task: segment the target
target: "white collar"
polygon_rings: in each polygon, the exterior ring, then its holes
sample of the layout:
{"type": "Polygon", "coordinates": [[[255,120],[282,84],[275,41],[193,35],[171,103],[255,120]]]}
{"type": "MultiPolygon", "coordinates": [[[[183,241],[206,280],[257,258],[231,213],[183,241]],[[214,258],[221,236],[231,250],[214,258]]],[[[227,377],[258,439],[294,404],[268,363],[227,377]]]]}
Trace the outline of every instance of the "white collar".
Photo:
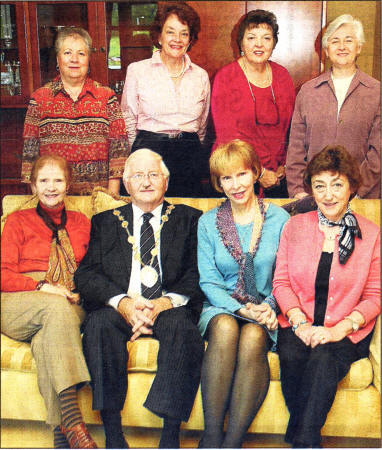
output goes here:
{"type": "MultiPolygon", "coordinates": [[[[145,213],[143,210],[133,203],[132,204],[134,220],[134,221],[138,220],[136,221],[142,220],[143,216],[145,213]]],[[[162,209],[163,207],[163,203],[159,205],[152,211],[151,212],[156,220],[160,221],[162,209]]]]}

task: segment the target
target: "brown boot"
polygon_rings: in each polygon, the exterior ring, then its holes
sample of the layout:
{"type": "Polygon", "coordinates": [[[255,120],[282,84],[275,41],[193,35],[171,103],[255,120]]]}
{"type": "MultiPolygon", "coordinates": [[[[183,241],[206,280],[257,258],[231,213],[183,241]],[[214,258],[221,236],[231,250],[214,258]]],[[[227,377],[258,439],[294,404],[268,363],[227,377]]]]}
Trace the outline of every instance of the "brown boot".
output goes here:
{"type": "Polygon", "coordinates": [[[70,448],[76,448],[91,449],[98,448],[96,444],[90,435],[84,423],[83,422],[69,429],[64,428],[62,425],[60,426],[62,433],[64,433],[68,442],[69,442],[70,448]]]}

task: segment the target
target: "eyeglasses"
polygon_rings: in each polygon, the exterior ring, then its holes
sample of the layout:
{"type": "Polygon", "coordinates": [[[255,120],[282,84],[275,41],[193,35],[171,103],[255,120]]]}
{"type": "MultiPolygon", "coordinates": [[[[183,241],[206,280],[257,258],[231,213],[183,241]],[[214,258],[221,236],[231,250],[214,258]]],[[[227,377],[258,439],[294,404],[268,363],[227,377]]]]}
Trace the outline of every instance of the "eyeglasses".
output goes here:
{"type": "Polygon", "coordinates": [[[270,85],[271,92],[272,96],[272,100],[269,98],[263,98],[259,99],[255,97],[251,87],[248,82],[254,105],[254,116],[256,125],[278,125],[280,120],[279,119],[279,110],[276,101],[272,85],[270,85]]]}
{"type": "Polygon", "coordinates": [[[136,173],[130,176],[129,178],[133,180],[135,182],[141,182],[147,177],[149,178],[150,182],[152,182],[154,183],[160,180],[160,179],[163,175],[161,173],[157,172],[151,172],[147,174],[141,173],[136,173]]]}

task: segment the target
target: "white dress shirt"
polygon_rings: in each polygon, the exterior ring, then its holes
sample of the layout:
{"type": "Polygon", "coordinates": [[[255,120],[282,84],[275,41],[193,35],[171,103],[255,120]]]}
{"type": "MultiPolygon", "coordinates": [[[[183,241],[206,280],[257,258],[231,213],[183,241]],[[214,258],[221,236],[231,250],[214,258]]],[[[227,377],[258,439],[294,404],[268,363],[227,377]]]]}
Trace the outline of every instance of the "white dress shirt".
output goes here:
{"type": "MultiPolygon", "coordinates": [[[[120,294],[109,299],[108,303],[116,309],[121,299],[126,296],[133,297],[141,294],[141,282],[140,275],[141,265],[140,261],[135,259],[132,251],[132,257],[131,272],[129,286],[127,293],[120,294]]],[[[138,249],[140,249],[140,232],[143,221],[144,212],[136,205],[132,204],[133,212],[133,234],[138,249]]],[[[162,294],[170,297],[173,307],[182,306],[188,303],[189,297],[175,293],[169,293],[162,290],[162,294]]],[[[161,221],[161,215],[163,204],[161,204],[151,212],[154,216],[150,219],[150,223],[153,228],[154,233],[159,230],[161,221]]],[[[160,240],[159,238],[158,257],[160,275],[162,278],[162,272],[160,256],[160,240]]]]}

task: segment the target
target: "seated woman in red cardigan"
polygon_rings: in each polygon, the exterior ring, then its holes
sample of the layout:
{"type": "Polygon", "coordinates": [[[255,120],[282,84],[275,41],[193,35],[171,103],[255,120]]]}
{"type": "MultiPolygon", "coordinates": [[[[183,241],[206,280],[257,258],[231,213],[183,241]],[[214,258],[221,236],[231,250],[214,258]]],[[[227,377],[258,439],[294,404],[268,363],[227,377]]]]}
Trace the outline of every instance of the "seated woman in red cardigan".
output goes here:
{"type": "Polygon", "coordinates": [[[282,389],[290,415],[285,441],[298,448],[319,447],[321,440],[320,431],[324,424],[335,397],[338,383],[348,372],[353,362],[367,356],[374,326],[380,311],[380,231],[378,226],[350,210],[349,201],[361,185],[361,177],[358,165],[354,158],[341,146],[327,146],[310,161],[305,172],[304,183],[311,192],[318,206],[318,210],[293,216],[285,225],[278,250],[273,286],[273,293],[280,307],[278,349],[280,360],[282,389]]]}
{"type": "Polygon", "coordinates": [[[31,175],[32,190],[39,200],[37,208],[20,210],[8,215],[1,238],[1,332],[12,338],[31,343],[31,350],[36,363],[38,384],[47,409],[47,423],[54,428],[54,448],[98,448],[85,427],[77,402],[77,389],[91,380],[82,351],[82,343],[80,335],[80,325],[86,314],[79,305],[79,294],[74,292],[73,273],[87,250],[90,231],[90,221],[82,213],[65,210],[64,200],[70,181],[70,170],[65,159],[52,155],[39,157],[33,165],[31,175]]]}

